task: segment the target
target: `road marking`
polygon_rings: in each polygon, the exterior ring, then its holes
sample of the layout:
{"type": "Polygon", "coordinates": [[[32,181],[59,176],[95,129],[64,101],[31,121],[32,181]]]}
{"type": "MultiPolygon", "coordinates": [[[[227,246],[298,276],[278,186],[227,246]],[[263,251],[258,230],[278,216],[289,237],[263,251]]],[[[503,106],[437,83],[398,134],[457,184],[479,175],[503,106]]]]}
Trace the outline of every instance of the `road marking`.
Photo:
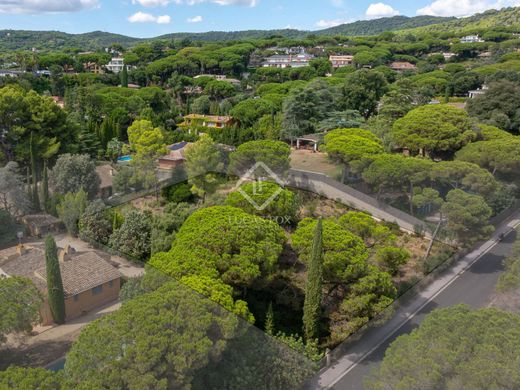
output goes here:
{"type": "MultiPolygon", "coordinates": [[[[471,267],[475,263],[497,245],[501,241],[493,240],[487,248],[482,250],[481,254],[479,255],[469,263],[460,271],[456,274],[432,296],[416,310],[413,313],[406,315],[405,319],[387,335],[384,339],[354,362],[347,370],[343,371],[339,377],[334,380],[331,384],[327,385],[327,388],[331,388],[336,384],[346,375],[362,362],[365,358],[371,354],[390,338],[419,312],[430,303],[471,267]]],[[[514,219],[506,226],[512,229],[504,233],[508,236],[516,227],[520,226],[520,220],[514,219]]],[[[470,257],[473,252],[465,256],[470,257]]]]}

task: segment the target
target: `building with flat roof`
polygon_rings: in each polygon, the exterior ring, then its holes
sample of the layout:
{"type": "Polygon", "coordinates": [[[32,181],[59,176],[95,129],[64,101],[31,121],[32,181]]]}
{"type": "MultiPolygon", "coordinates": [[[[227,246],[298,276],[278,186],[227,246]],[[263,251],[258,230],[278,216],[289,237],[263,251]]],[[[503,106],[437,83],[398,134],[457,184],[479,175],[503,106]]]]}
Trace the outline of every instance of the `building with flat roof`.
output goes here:
{"type": "Polygon", "coordinates": [[[315,57],[311,54],[303,53],[298,54],[275,55],[268,57],[262,65],[264,67],[285,68],[289,67],[294,68],[309,66],[310,61],[315,57]]]}
{"type": "Polygon", "coordinates": [[[338,68],[352,65],[354,56],[352,55],[331,55],[330,57],[329,55],[329,60],[331,63],[333,68],[338,68]]]}
{"type": "Polygon", "coordinates": [[[460,43],[473,43],[486,42],[481,38],[479,36],[479,35],[470,35],[460,38],[460,43]]]}
{"type": "Polygon", "coordinates": [[[122,71],[123,71],[124,63],[124,59],[121,57],[115,57],[111,59],[111,61],[104,67],[108,70],[111,71],[116,74],[122,71]]]}

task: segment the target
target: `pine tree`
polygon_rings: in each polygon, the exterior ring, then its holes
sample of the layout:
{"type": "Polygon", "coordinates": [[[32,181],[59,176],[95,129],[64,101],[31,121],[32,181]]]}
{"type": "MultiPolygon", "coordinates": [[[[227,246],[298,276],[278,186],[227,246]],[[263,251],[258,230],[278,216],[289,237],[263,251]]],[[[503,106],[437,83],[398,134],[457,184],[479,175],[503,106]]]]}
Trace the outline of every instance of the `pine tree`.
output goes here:
{"type": "Polygon", "coordinates": [[[45,240],[46,277],[47,281],[48,299],[50,309],[55,323],[62,324],[65,322],[65,305],[64,292],[59,263],[56,243],[54,239],[51,235],[48,235],[45,240]]]}
{"type": "Polygon", "coordinates": [[[274,335],[275,328],[274,319],[274,315],[273,311],[272,302],[270,302],[268,308],[266,315],[264,328],[266,333],[270,335],[274,335]]]}
{"type": "Polygon", "coordinates": [[[32,196],[31,196],[33,203],[34,211],[38,213],[41,209],[40,206],[38,190],[38,184],[37,169],[35,153],[34,148],[33,138],[33,134],[31,131],[30,140],[30,158],[31,164],[32,186],[32,196]]]}
{"type": "Polygon", "coordinates": [[[308,267],[308,274],[305,293],[305,298],[303,310],[303,328],[305,339],[308,341],[319,338],[319,325],[321,310],[322,291],[323,269],[323,243],[322,239],[323,231],[321,217],[317,222],[315,230],[312,247],[311,258],[308,267]]]}
{"type": "Polygon", "coordinates": [[[123,88],[127,88],[128,86],[128,74],[127,67],[128,66],[124,65],[121,74],[121,85],[123,88]]]}

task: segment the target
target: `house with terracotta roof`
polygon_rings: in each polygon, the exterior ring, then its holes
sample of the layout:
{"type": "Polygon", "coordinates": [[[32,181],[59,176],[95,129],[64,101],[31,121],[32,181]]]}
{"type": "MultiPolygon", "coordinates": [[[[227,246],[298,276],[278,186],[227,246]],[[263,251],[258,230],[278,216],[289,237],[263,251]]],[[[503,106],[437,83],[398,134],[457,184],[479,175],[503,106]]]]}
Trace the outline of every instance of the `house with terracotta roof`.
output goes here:
{"type": "MultiPolygon", "coordinates": [[[[94,251],[76,252],[72,247],[68,246],[59,250],[59,262],[65,297],[65,307],[66,321],[76,318],[90,311],[118,299],[121,282],[121,274],[116,268],[103,258],[101,253],[94,251]]],[[[15,253],[7,251],[0,254],[0,273],[3,277],[20,276],[31,280],[45,298],[40,310],[41,316],[41,325],[46,326],[51,325],[53,321],[47,298],[47,286],[45,260],[45,253],[43,244],[34,244],[30,246],[24,245],[17,246],[15,253]]]]}
{"type": "Polygon", "coordinates": [[[403,61],[397,61],[389,64],[389,66],[392,70],[400,72],[399,71],[415,70],[416,68],[417,67],[413,64],[409,62],[403,61]]]}
{"type": "Polygon", "coordinates": [[[193,127],[191,126],[214,128],[223,128],[230,127],[233,123],[233,118],[229,116],[219,116],[207,115],[192,114],[184,116],[184,122],[178,126],[193,127]]]}

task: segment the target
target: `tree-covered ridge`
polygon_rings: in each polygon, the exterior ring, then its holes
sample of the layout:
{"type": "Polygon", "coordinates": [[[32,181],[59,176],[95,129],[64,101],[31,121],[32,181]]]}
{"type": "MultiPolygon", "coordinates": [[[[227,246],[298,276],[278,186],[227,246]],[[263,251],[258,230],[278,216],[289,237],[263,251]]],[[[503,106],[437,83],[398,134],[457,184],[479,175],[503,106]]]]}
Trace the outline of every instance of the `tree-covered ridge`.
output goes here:
{"type": "Polygon", "coordinates": [[[417,16],[413,17],[399,16],[388,17],[371,20],[362,20],[321,30],[310,31],[290,29],[229,31],[212,31],[200,33],[171,33],[152,38],[136,38],[108,32],[98,31],[80,34],[72,34],[56,31],[0,30],[0,50],[30,50],[34,48],[41,50],[74,50],[81,51],[102,49],[116,44],[125,47],[132,47],[142,43],[147,43],[160,40],[169,41],[180,41],[187,40],[203,42],[214,42],[269,39],[275,37],[296,40],[304,39],[310,36],[369,36],[394,31],[401,33],[423,34],[428,33],[452,34],[457,33],[476,33],[482,30],[494,27],[505,29],[512,28],[518,29],[520,25],[520,7],[491,10],[465,18],[460,18],[428,16],[417,16]]]}
{"type": "Polygon", "coordinates": [[[40,49],[52,49],[54,50],[66,48],[80,48],[83,50],[95,50],[109,46],[116,42],[125,46],[129,46],[138,43],[142,39],[101,31],[96,31],[80,34],[72,34],[56,31],[8,30],[10,29],[0,30],[0,50],[29,50],[33,48],[40,49]]]}
{"type": "Polygon", "coordinates": [[[445,17],[429,16],[425,15],[421,16],[410,17],[398,15],[398,16],[380,18],[372,20],[361,20],[351,23],[344,24],[334,27],[314,32],[318,35],[337,35],[360,36],[376,35],[386,31],[394,31],[438,24],[451,21],[457,18],[452,17],[445,17]]]}
{"type": "Polygon", "coordinates": [[[514,27],[518,28],[520,25],[520,7],[512,7],[499,10],[490,10],[464,18],[457,19],[446,22],[419,27],[402,32],[411,33],[448,33],[446,32],[455,33],[471,33],[492,27],[500,27],[506,29],[510,27],[514,27]]]}

